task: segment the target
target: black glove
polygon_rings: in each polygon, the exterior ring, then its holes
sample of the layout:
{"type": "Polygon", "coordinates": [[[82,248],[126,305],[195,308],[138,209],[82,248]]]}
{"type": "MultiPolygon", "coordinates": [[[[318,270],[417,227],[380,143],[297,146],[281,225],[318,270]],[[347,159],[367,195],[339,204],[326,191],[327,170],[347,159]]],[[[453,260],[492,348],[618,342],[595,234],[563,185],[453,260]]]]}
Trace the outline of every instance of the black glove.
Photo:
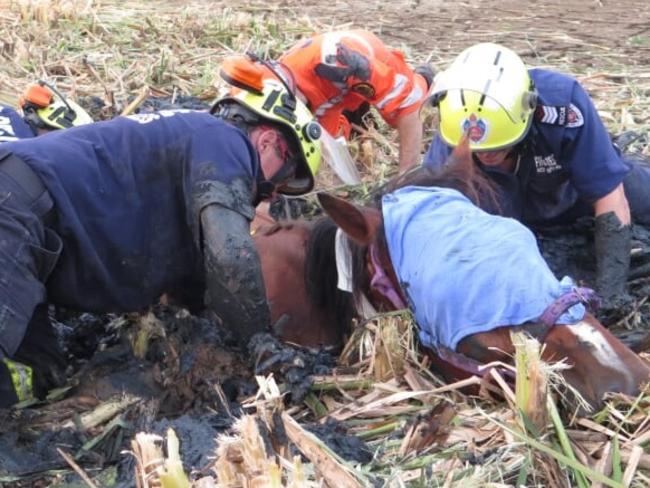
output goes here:
{"type": "Polygon", "coordinates": [[[206,272],[206,305],[216,313],[227,327],[231,329],[244,346],[255,333],[270,331],[270,313],[267,302],[259,257],[250,234],[248,221],[239,213],[216,204],[212,204],[204,208],[201,213],[201,220],[203,239],[204,264],[206,272]]]}
{"type": "Polygon", "coordinates": [[[628,303],[630,298],[626,292],[626,287],[630,263],[630,255],[631,225],[622,225],[622,223],[613,211],[597,216],[595,222],[595,247],[597,267],[596,282],[596,289],[603,300],[603,308],[613,308],[628,303]]]}
{"type": "Polygon", "coordinates": [[[371,70],[370,63],[366,56],[348,47],[340,42],[337,46],[337,52],[335,59],[327,58],[325,63],[319,63],[314,69],[316,74],[321,77],[336,83],[345,83],[350,78],[355,78],[362,81],[369,81],[371,74],[371,70]],[[335,65],[336,61],[343,66],[335,65]]]}

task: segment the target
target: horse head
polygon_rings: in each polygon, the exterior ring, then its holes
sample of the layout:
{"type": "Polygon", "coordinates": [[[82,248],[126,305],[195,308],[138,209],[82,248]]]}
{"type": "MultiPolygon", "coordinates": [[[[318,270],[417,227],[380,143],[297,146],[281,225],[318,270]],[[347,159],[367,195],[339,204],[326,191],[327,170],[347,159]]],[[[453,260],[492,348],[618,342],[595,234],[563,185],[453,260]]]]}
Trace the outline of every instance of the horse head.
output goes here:
{"type": "Polygon", "coordinates": [[[571,368],[564,372],[564,377],[569,385],[573,386],[593,408],[599,408],[606,393],[617,392],[632,396],[639,394],[639,388],[650,380],[650,366],[625,345],[608,330],[592,315],[586,314],[584,319],[574,324],[556,326],[551,329],[545,341],[546,349],[543,358],[549,362],[565,358],[571,368]]]}
{"type": "MultiPolygon", "coordinates": [[[[593,406],[599,406],[608,391],[634,395],[649,378],[650,372],[648,365],[604,328],[593,316],[586,314],[583,318],[570,325],[552,324],[536,337],[545,343],[543,360],[552,361],[565,360],[572,367],[563,373],[565,379],[593,406]]],[[[414,283],[401,283],[402,274],[391,260],[394,250],[387,242],[386,235],[395,229],[385,229],[384,212],[386,205],[378,202],[373,206],[361,206],[321,192],[318,197],[323,209],[348,238],[357,261],[354,294],[364,293],[374,306],[386,310],[400,308],[387,292],[386,282],[379,286],[373,286],[376,276],[382,273],[403,302],[406,294],[410,303],[415,309],[445,307],[444,301],[438,304],[434,288],[450,286],[445,276],[438,276],[436,281],[420,284],[420,294],[412,295],[414,283]]],[[[385,192],[397,191],[406,186],[453,188],[477,205],[494,202],[492,189],[474,170],[469,149],[465,143],[454,151],[448,166],[441,171],[433,172],[421,168],[408,172],[385,186],[385,192]]],[[[509,329],[519,326],[535,334],[535,326],[544,311],[542,307],[539,314],[516,323],[500,322],[490,330],[468,333],[457,344],[454,351],[481,363],[509,360],[514,349],[510,339],[509,329]]],[[[521,240],[514,240],[515,249],[536,248],[533,235],[522,226],[510,220],[481,213],[484,229],[495,223],[509,221],[508,225],[521,240]]],[[[532,260],[535,274],[539,271],[543,276],[539,283],[557,283],[540,255],[532,260]]],[[[518,304],[541,303],[538,289],[529,289],[519,282],[520,295],[518,304]]],[[[473,308],[481,302],[490,303],[490,286],[461,307],[473,308]]],[[[472,260],[471,244],[460,238],[455,254],[463,254],[463,260],[472,260]]],[[[454,364],[442,360],[437,362],[446,372],[460,373],[454,364]]],[[[429,225],[420,215],[418,222],[421,227],[429,225]]],[[[463,225],[458,218],[454,224],[447,220],[447,225],[463,225]]],[[[475,264],[477,272],[481,273],[483,264],[475,264]]],[[[414,267],[432,266],[424,261],[414,267]]],[[[508,281],[495,286],[508,287],[508,281]]],[[[555,285],[549,285],[548,290],[556,290],[555,285]]],[[[429,323],[430,328],[435,328],[437,323],[429,323]]],[[[429,235],[430,240],[435,240],[436,236],[429,235]]],[[[453,319],[456,314],[446,314],[453,319]]],[[[516,268],[518,263],[510,263],[516,268]]]]}
{"type": "Polygon", "coordinates": [[[256,215],[253,239],[259,255],[268,300],[275,332],[283,341],[307,347],[336,347],[341,345],[350,321],[339,320],[336,307],[329,307],[311,297],[306,266],[306,261],[315,261],[307,252],[313,247],[309,243],[316,238],[312,224],[306,221],[295,220],[288,224],[278,223],[274,221],[267,222],[264,216],[256,215]]]}

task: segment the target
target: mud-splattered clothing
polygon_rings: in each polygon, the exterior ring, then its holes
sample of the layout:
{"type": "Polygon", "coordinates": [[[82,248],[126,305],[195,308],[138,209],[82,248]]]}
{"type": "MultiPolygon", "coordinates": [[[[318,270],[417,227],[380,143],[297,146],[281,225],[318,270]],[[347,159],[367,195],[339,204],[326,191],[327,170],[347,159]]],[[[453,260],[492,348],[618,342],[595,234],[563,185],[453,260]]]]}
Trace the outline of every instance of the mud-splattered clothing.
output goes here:
{"type": "Polygon", "coordinates": [[[366,101],[377,109],[389,125],[395,127],[401,117],[419,109],[427,94],[427,81],[407,66],[402,52],[389,49],[371,32],[360,30],[323,33],[301,41],[278,60],[290,70],[298,89],[306,99],[311,110],[325,129],[334,137],[349,130],[343,117],[343,110],[355,111],[366,101]]]}
{"type": "Polygon", "coordinates": [[[0,143],[8,142],[20,139],[35,137],[36,134],[17,112],[17,111],[10,107],[0,105],[0,143]]]}
{"type": "MultiPolygon", "coordinates": [[[[623,181],[633,215],[650,219],[650,186],[636,185],[627,176],[632,165],[613,144],[589,96],[575,79],[558,73],[540,69],[531,69],[529,73],[538,92],[538,104],[530,130],[521,147],[519,163],[515,173],[507,173],[498,169],[485,167],[475,158],[476,164],[496,182],[502,194],[502,212],[532,225],[566,221],[570,221],[580,216],[593,214],[592,203],[614,190],[623,181]]],[[[452,150],[436,135],[424,158],[424,165],[435,167],[443,165],[452,150]]],[[[636,177],[650,184],[650,168],[641,166],[635,170],[636,177]]]]}
{"type": "MultiPolygon", "coordinates": [[[[434,187],[405,187],[383,197],[382,205],[385,233],[392,264],[418,324],[420,338],[424,345],[431,347],[444,346],[454,351],[461,340],[470,335],[508,325],[518,325],[537,320],[554,300],[570,289],[570,280],[559,282],[550,270],[540,253],[533,233],[514,219],[490,215],[472,204],[464,195],[453,189],[434,187]]],[[[583,318],[586,309],[580,304],[572,307],[557,320],[559,324],[575,323],[583,318]]]]}
{"type": "Polygon", "coordinates": [[[251,221],[254,214],[253,203],[261,171],[256,152],[244,133],[207,113],[186,111],[163,111],[158,113],[137,115],[51,133],[32,140],[7,143],[0,147],[26,163],[42,180],[54,204],[54,218],[48,215],[46,227],[42,221],[43,210],[36,215],[18,196],[21,192],[12,181],[0,178],[1,201],[0,237],[8,235],[9,247],[3,250],[0,289],[0,349],[11,355],[23,336],[14,331],[26,325],[34,306],[45,300],[63,306],[90,311],[133,311],[148,306],[166,291],[203,278],[199,222],[201,209],[215,203],[239,213],[251,221]],[[15,280],[24,283],[26,290],[17,290],[15,280]]]}

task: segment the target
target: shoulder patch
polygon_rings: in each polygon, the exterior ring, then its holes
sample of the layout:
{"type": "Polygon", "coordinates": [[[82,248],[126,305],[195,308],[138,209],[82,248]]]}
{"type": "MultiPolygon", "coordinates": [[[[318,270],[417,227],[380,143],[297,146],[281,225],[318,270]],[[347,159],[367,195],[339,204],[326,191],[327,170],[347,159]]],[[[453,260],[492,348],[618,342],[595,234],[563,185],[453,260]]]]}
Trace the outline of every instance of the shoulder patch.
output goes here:
{"type": "Polygon", "coordinates": [[[582,126],[584,123],[584,118],[579,108],[573,104],[568,105],[570,106],[555,106],[539,105],[535,111],[535,118],[538,122],[550,125],[569,127],[573,128],[582,126]]]}
{"type": "Polygon", "coordinates": [[[581,127],[584,123],[584,118],[579,108],[572,103],[568,108],[566,120],[566,127],[581,127]]]}

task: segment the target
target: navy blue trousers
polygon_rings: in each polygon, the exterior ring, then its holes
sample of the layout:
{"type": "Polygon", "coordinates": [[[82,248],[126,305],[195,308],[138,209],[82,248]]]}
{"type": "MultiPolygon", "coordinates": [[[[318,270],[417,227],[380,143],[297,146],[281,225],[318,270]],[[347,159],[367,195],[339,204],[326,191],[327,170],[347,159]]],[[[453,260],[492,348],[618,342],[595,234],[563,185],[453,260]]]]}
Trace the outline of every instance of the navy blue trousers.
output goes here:
{"type": "Polygon", "coordinates": [[[0,160],[0,357],[12,357],[23,339],[28,325],[37,306],[46,301],[46,290],[45,283],[56,263],[62,249],[62,242],[58,235],[44,225],[41,218],[52,208],[52,202],[47,193],[37,200],[29,196],[18,183],[2,171],[2,163],[0,160]]]}

